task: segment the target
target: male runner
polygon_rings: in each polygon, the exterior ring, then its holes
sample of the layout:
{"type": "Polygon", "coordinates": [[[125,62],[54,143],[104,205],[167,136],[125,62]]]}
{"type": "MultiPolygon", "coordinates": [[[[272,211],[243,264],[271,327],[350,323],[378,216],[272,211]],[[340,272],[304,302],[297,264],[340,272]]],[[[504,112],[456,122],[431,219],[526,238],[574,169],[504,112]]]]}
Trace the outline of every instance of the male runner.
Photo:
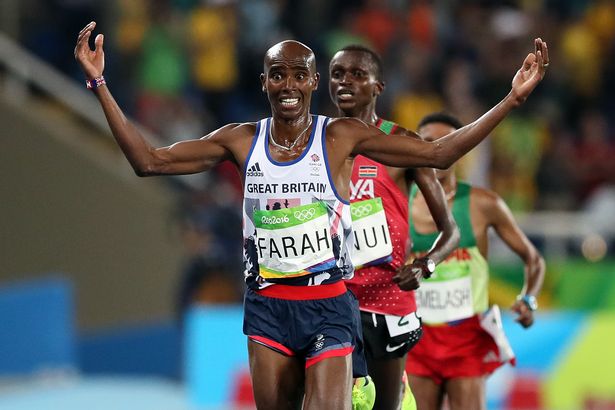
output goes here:
{"type": "MultiPolygon", "coordinates": [[[[398,410],[400,401],[401,383],[407,353],[420,337],[420,322],[417,316],[413,288],[417,287],[425,266],[439,264],[458,245],[459,233],[448,209],[442,188],[436,179],[434,170],[429,168],[411,169],[385,166],[359,154],[355,159],[351,180],[350,198],[355,244],[352,260],[355,265],[355,275],[346,285],[355,294],[359,302],[368,372],[377,388],[374,409],[398,410]],[[427,254],[411,263],[403,282],[399,282],[398,271],[405,262],[411,243],[408,233],[408,186],[415,181],[425,196],[427,203],[441,234],[431,250],[427,254]]],[[[406,130],[392,122],[381,119],[376,113],[377,98],[384,90],[383,72],[381,58],[373,51],[359,44],[343,48],[334,55],[329,65],[329,89],[331,98],[342,117],[354,117],[379,128],[387,134],[406,135],[406,130]]]]}
{"type": "MultiPolygon", "coordinates": [[[[493,307],[488,311],[488,272],[487,257],[489,228],[493,228],[500,237],[525,262],[525,285],[511,309],[518,314],[517,321],[524,327],[530,327],[534,321],[533,312],[537,307],[536,299],[543,282],[545,266],[542,257],[517,225],[508,207],[496,193],[457,180],[454,166],[436,172],[445,192],[461,234],[460,245],[436,270],[432,277],[423,281],[417,292],[417,300],[423,323],[423,337],[409,354],[406,368],[418,406],[422,410],[440,410],[444,394],[448,396],[449,410],[486,409],[485,382],[488,375],[505,362],[513,359],[512,352],[501,329],[499,308],[493,307]]],[[[414,241],[413,252],[419,255],[428,250],[436,237],[436,228],[422,195],[413,186],[410,201],[410,234],[414,241]]],[[[419,132],[426,141],[436,141],[462,126],[458,120],[446,114],[438,113],[424,117],[419,124],[419,132]]]]}
{"type": "Polygon", "coordinates": [[[314,54],[307,46],[295,41],[284,41],[273,46],[266,52],[261,83],[270,103],[272,117],[253,123],[229,124],[199,139],[183,141],[163,148],[153,148],[126,118],[106,86],[103,76],[104,65],[103,36],[97,35],[93,52],[87,43],[96,24],[92,21],[79,34],[74,54],[101,105],[116,141],[139,176],[197,173],[205,171],[221,161],[229,160],[242,171],[244,187],[244,256],[248,289],[244,301],[244,332],[248,337],[248,353],[256,403],[259,409],[339,409],[348,409],[351,404],[352,370],[351,352],[362,347],[357,302],[343,282],[354,274],[347,246],[352,245],[349,200],[349,186],[354,156],[363,155],[387,165],[412,167],[421,166],[445,168],[476,145],[514,108],[523,102],[545,75],[546,43],[535,39],[535,52],[529,54],[513,79],[511,92],[497,105],[472,124],[435,143],[394,135],[386,136],[378,129],[355,119],[333,119],[311,115],[309,111],[311,96],[318,86],[319,75],[316,71],[314,54]]]}

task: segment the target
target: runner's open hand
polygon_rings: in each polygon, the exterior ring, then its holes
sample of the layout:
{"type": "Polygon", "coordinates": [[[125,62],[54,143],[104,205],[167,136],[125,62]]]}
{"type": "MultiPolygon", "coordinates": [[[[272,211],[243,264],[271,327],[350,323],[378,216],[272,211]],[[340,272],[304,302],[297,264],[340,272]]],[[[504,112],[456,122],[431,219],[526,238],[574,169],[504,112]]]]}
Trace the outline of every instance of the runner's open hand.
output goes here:
{"type": "Polygon", "coordinates": [[[103,44],[104,38],[103,34],[98,34],[95,39],[95,50],[90,50],[89,41],[91,34],[97,24],[93,20],[81,30],[78,36],[77,43],[74,51],[74,55],[81,68],[88,79],[93,79],[102,76],[104,69],[104,57],[103,44]]]}
{"type": "Polygon", "coordinates": [[[519,104],[524,102],[540,81],[543,79],[550,62],[548,52],[547,43],[539,38],[534,39],[535,51],[528,54],[523,63],[521,68],[517,72],[512,81],[512,93],[515,99],[519,104]]]}
{"type": "Polygon", "coordinates": [[[525,329],[532,325],[534,321],[534,317],[533,312],[526,304],[526,303],[521,300],[518,300],[512,305],[511,310],[515,312],[519,316],[514,320],[522,325],[525,329]]]}

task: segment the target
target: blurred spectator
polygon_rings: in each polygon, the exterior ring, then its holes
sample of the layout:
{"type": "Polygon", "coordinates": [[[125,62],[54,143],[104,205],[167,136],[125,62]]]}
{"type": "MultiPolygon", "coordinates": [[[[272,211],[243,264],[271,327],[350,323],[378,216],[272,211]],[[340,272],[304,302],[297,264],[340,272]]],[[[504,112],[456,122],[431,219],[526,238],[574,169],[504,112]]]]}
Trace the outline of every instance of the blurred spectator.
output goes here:
{"type": "Polygon", "coordinates": [[[107,78],[118,86],[114,88],[114,94],[121,105],[125,105],[131,114],[135,113],[138,85],[133,79],[138,78],[138,70],[140,66],[141,54],[141,48],[144,43],[144,39],[150,25],[150,14],[147,0],[136,0],[132,1],[117,1],[114,10],[114,14],[117,19],[117,24],[105,40],[105,53],[117,54],[116,58],[122,61],[122,66],[110,65],[107,78]]]}
{"type": "Polygon", "coordinates": [[[397,27],[395,17],[388,7],[387,0],[367,0],[365,6],[356,14],[354,24],[354,30],[357,35],[367,38],[370,43],[378,53],[383,54],[389,49],[396,33],[397,27]]]}
{"type": "Polygon", "coordinates": [[[430,113],[442,110],[443,106],[443,101],[434,84],[431,56],[427,49],[417,47],[405,46],[399,55],[399,61],[402,69],[397,73],[400,82],[394,88],[397,94],[392,107],[394,121],[408,129],[415,130],[421,118],[430,113]]]}
{"type": "Polygon", "coordinates": [[[608,184],[615,184],[615,139],[611,134],[607,120],[602,113],[594,109],[588,109],[581,115],[578,133],[579,141],[575,144],[574,157],[575,171],[579,179],[577,197],[582,203],[599,187],[608,184]]]}
{"type": "Polygon", "coordinates": [[[120,1],[117,3],[118,23],[115,30],[117,42],[115,46],[121,54],[122,58],[129,58],[132,56],[136,57],[140,50],[150,22],[147,2],[144,0],[135,0],[131,1],[120,1]]]}
{"type": "Polygon", "coordinates": [[[414,44],[423,48],[431,48],[436,46],[436,19],[434,13],[433,5],[427,0],[412,1],[409,6],[406,18],[405,27],[407,32],[407,36],[411,44],[414,44]]]}
{"type": "Polygon", "coordinates": [[[294,37],[290,32],[289,24],[282,24],[285,7],[288,3],[284,1],[260,0],[237,1],[238,25],[238,67],[240,71],[240,77],[236,89],[236,95],[240,98],[241,106],[237,107],[233,121],[240,119],[250,120],[267,117],[270,113],[264,110],[262,103],[265,97],[261,91],[259,75],[263,70],[263,55],[270,46],[281,40],[294,37]]]}
{"type": "MultiPolygon", "coordinates": [[[[95,0],[48,0],[43,2],[35,0],[23,0],[18,2],[22,15],[22,21],[14,24],[19,29],[26,47],[60,70],[66,70],[72,75],[77,75],[79,80],[83,80],[82,75],[74,63],[72,52],[68,52],[66,45],[74,43],[74,33],[78,33],[87,22],[102,17],[103,11],[97,7],[95,0]]],[[[11,10],[3,7],[2,11],[11,10]]]]}
{"type": "Polygon", "coordinates": [[[327,32],[324,43],[324,47],[326,51],[326,61],[328,62],[337,51],[350,44],[362,44],[368,46],[370,46],[368,39],[363,36],[354,33],[352,26],[354,22],[355,16],[353,12],[349,12],[340,17],[340,21],[336,26],[327,32]]]}
{"type": "Polygon", "coordinates": [[[228,183],[222,181],[215,184],[217,188],[185,193],[180,216],[180,224],[182,240],[187,252],[185,265],[182,270],[179,286],[178,303],[178,311],[180,319],[189,305],[197,303],[239,303],[243,292],[242,257],[241,259],[242,246],[241,227],[241,218],[240,211],[236,204],[238,200],[236,190],[228,183]]]}
{"type": "Polygon", "coordinates": [[[560,126],[553,126],[545,145],[545,151],[538,168],[536,178],[537,186],[540,196],[537,201],[536,208],[542,210],[552,210],[559,211],[574,210],[576,202],[575,199],[575,194],[578,184],[578,177],[574,160],[574,145],[572,133],[568,129],[564,129],[560,126]]]}
{"type": "Polygon", "coordinates": [[[211,178],[203,189],[186,193],[180,212],[186,246],[191,255],[205,257],[206,259],[224,261],[230,266],[234,264],[243,265],[241,256],[243,239],[241,233],[242,220],[240,207],[237,206],[240,194],[232,184],[220,178],[211,178]]]}
{"type": "Polygon", "coordinates": [[[235,6],[228,0],[211,0],[203,2],[189,13],[189,41],[193,80],[196,87],[201,91],[204,104],[213,117],[215,126],[238,120],[235,114],[229,114],[231,106],[234,89],[237,83],[239,74],[237,56],[236,34],[237,30],[237,18],[235,6]]]}
{"type": "Polygon", "coordinates": [[[548,134],[546,124],[539,118],[534,118],[514,113],[502,122],[494,131],[491,140],[491,186],[496,192],[500,192],[504,200],[513,211],[528,211],[533,209],[537,194],[535,179],[548,134]]]}
{"type": "Polygon", "coordinates": [[[169,124],[179,120],[174,114],[182,111],[181,105],[185,104],[182,98],[182,93],[188,83],[187,61],[183,48],[183,41],[181,27],[181,21],[176,13],[170,8],[170,4],[165,0],[157,0],[150,7],[150,19],[151,23],[145,31],[141,45],[141,55],[139,60],[138,79],[137,116],[138,121],[154,132],[170,139],[167,133],[169,124]]]}
{"type": "Polygon", "coordinates": [[[563,61],[568,74],[567,79],[569,85],[572,86],[576,94],[586,97],[591,97],[596,95],[600,88],[600,71],[602,63],[602,59],[599,40],[597,36],[584,21],[575,21],[564,29],[561,41],[561,46],[563,61]]]}
{"type": "Polygon", "coordinates": [[[189,307],[200,304],[234,304],[241,303],[243,288],[240,283],[236,279],[236,272],[231,271],[227,265],[213,262],[201,257],[195,257],[189,261],[182,274],[178,290],[177,305],[177,313],[179,321],[183,321],[184,315],[189,307]]]}

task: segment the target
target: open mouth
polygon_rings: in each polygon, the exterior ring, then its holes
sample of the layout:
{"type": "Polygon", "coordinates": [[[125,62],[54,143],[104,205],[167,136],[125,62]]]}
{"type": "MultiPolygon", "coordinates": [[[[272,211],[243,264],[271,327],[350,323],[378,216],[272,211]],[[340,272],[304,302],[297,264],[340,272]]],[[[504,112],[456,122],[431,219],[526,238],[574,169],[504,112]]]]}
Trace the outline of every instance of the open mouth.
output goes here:
{"type": "Polygon", "coordinates": [[[353,98],[354,94],[352,91],[348,90],[340,90],[337,94],[338,100],[342,101],[346,101],[349,100],[353,98]]]}
{"type": "Polygon", "coordinates": [[[282,106],[286,108],[292,108],[296,107],[299,103],[299,98],[282,98],[279,100],[282,106]]]}

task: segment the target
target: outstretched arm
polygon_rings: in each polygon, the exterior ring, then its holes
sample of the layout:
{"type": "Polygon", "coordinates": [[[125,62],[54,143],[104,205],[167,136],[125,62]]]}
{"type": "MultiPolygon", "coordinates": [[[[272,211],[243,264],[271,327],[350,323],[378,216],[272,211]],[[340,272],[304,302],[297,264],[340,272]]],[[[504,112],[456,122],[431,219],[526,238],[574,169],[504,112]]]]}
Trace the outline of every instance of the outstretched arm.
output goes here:
{"type": "Polygon", "coordinates": [[[434,142],[427,142],[401,136],[391,135],[384,139],[375,131],[375,127],[355,127],[354,134],[358,140],[353,151],[355,155],[362,154],[386,165],[398,167],[428,167],[446,169],[488,136],[491,131],[500,123],[511,110],[523,103],[538,84],[544,77],[549,60],[547,44],[538,38],[534,40],[535,51],[526,57],[521,67],[516,73],[512,81],[512,88],[509,94],[499,103],[475,121],[434,142]]]}
{"type": "MultiPolygon", "coordinates": [[[[152,147],[138,130],[126,117],[114,99],[106,85],[101,85],[93,90],[103,110],[114,137],[138,176],[166,174],[188,174],[207,170],[220,161],[227,159],[233,159],[231,152],[222,144],[223,136],[237,131],[239,125],[230,125],[222,128],[201,139],[181,142],[167,147],[157,148],[152,147]]],[[[89,81],[103,76],[105,62],[103,46],[104,38],[103,34],[98,34],[95,39],[95,50],[90,50],[89,39],[97,23],[91,21],[79,34],[74,52],[75,58],[89,81]]]]}
{"type": "MultiPolygon", "coordinates": [[[[526,295],[537,296],[542,288],[545,272],[545,264],[544,260],[537,250],[521,230],[515,220],[510,210],[506,204],[499,196],[492,194],[494,196],[487,207],[485,213],[490,216],[490,223],[497,233],[507,246],[517,254],[523,260],[525,267],[525,272],[524,285],[520,294],[521,296],[526,295]]],[[[533,313],[524,302],[518,300],[513,304],[512,308],[518,315],[517,321],[524,327],[530,327],[534,320],[533,313]]]]}
{"type": "Polygon", "coordinates": [[[440,233],[429,252],[422,258],[407,262],[408,264],[401,267],[397,274],[393,279],[399,286],[403,290],[409,290],[418,288],[426,268],[424,258],[431,258],[437,265],[441,262],[458,246],[460,238],[460,234],[456,223],[448,206],[444,191],[435,174],[434,170],[430,168],[421,168],[416,170],[416,182],[424,197],[437,228],[440,233]]]}

